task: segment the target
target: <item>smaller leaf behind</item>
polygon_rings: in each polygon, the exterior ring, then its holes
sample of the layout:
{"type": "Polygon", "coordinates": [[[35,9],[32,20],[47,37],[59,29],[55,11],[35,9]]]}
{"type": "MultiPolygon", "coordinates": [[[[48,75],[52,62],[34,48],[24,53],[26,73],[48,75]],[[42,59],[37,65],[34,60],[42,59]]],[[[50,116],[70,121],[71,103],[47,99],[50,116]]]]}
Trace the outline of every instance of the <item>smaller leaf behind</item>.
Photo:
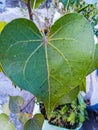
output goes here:
{"type": "Polygon", "coordinates": [[[24,99],[22,97],[18,96],[10,96],[9,103],[9,108],[12,113],[19,113],[20,112],[20,108],[24,103],[24,99]]]}
{"type": "MultiPolygon", "coordinates": [[[[43,1],[44,3],[44,0],[36,0],[35,7],[35,9],[39,7],[40,6],[43,1]]],[[[34,0],[31,0],[31,7],[33,7],[34,0]]]]}
{"type": "Polygon", "coordinates": [[[1,115],[0,113],[0,130],[14,130],[14,126],[13,123],[10,122],[9,118],[6,114],[2,113],[1,115]]]}
{"type": "Polygon", "coordinates": [[[18,113],[17,116],[20,122],[24,124],[30,119],[31,119],[32,115],[28,113],[18,113]]]}
{"type": "MultiPolygon", "coordinates": [[[[35,9],[39,7],[40,6],[43,1],[44,3],[44,0],[36,0],[36,1],[35,4],[35,9]]],[[[30,1],[31,3],[30,2],[32,9],[34,5],[34,2],[35,0],[32,0],[30,1]]],[[[27,0],[22,0],[27,3],[29,1],[27,0]]]]}
{"type": "Polygon", "coordinates": [[[44,116],[43,118],[42,114],[37,114],[34,116],[35,117],[31,119],[26,122],[24,126],[24,130],[42,130],[43,123],[44,121],[44,116]]]}

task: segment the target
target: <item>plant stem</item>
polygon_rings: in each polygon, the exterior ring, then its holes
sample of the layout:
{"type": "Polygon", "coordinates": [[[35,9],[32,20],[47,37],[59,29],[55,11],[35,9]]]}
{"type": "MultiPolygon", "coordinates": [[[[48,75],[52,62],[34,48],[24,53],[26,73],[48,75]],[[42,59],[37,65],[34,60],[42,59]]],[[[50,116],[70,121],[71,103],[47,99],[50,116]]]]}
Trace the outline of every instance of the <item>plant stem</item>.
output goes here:
{"type": "MultiPolygon", "coordinates": [[[[25,105],[27,106],[25,106],[20,110],[21,112],[25,110],[32,101],[33,101],[33,102],[35,106],[35,97],[31,98],[31,100],[25,105]]],[[[33,111],[34,109],[34,105],[32,109],[33,111]]]]}
{"type": "Polygon", "coordinates": [[[34,0],[33,9],[34,10],[36,2],[36,0],[34,0]]]}
{"type": "Polygon", "coordinates": [[[76,12],[80,13],[81,12],[88,7],[90,6],[88,5],[85,6],[81,8],[76,12]]]}
{"type": "Polygon", "coordinates": [[[28,11],[30,20],[34,21],[33,20],[33,15],[30,3],[31,0],[28,0],[27,5],[26,3],[28,11]]]}

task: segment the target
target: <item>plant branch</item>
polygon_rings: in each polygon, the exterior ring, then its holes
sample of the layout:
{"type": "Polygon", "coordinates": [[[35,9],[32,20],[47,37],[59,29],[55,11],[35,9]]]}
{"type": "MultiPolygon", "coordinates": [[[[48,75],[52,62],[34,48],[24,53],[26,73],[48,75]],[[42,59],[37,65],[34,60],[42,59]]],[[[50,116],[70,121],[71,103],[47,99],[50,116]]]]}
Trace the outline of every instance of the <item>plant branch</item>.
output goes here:
{"type": "Polygon", "coordinates": [[[32,1],[30,0],[28,0],[27,5],[26,3],[28,11],[30,20],[34,21],[33,20],[33,15],[30,2],[32,1]]]}
{"type": "MultiPolygon", "coordinates": [[[[21,112],[25,110],[33,100],[35,105],[35,97],[32,97],[34,98],[30,98],[32,99],[20,110],[21,112]]],[[[32,109],[34,110],[34,106],[32,109]]]]}
{"type": "Polygon", "coordinates": [[[35,17],[38,23],[41,30],[43,36],[45,36],[44,31],[44,30],[41,23],[39,18],[34,11],[33,14],[35,17]]]}
{"type": "Polygon", "coordinates": [[[88,7],[90,6],[88,5],[85,6],[81,8],[76,12],[80,13],[81,12],[88,7]]]}

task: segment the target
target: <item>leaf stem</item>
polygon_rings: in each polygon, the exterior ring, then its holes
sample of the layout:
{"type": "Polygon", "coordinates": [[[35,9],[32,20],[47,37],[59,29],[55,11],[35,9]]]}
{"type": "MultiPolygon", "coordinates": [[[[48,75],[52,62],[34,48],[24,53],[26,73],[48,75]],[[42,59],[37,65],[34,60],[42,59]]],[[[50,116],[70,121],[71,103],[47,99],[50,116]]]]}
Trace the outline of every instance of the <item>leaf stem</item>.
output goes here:
{"type": "Polygon", "coordinates": [[[34,110],[35,101],[35,97],[31,98],[31,100],[19,111],[23,112],[25,109],[26,111],[26,109],[33,100],[33,104],[34,103],[32,110],[34,110]]]}
{"type": "Polygon", "coordinates": [[[34,0],[33,6],[33,10],[34,10],[36,2],[36,0],[34,0]]]}
{"type": "Polygon", "coordinates": [[[88,7],[90,6],[88,5],[87,5],[83,7],[76,11],[79,13],[81,12],[88,7]]]}

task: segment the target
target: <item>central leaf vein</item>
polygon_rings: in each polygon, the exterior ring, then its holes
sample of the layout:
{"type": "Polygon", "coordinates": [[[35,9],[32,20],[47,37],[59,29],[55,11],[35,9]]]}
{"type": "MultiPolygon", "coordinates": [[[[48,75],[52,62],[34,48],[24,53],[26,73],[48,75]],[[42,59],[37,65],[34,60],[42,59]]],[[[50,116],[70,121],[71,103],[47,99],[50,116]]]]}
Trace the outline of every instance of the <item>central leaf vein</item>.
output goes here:
{"type": "Polygon", "coordinates": [[[50,75],[49,68],[49,64],[48,59],[49,61],[48,56],[47,44],[45,44],[45,47],[46,59],[47,70],[48,76],[48,86],[49,98],[49,104],[48,104],[49,106],[48,109],[49,107],[48,111],[50,111],[50,75]]]}

